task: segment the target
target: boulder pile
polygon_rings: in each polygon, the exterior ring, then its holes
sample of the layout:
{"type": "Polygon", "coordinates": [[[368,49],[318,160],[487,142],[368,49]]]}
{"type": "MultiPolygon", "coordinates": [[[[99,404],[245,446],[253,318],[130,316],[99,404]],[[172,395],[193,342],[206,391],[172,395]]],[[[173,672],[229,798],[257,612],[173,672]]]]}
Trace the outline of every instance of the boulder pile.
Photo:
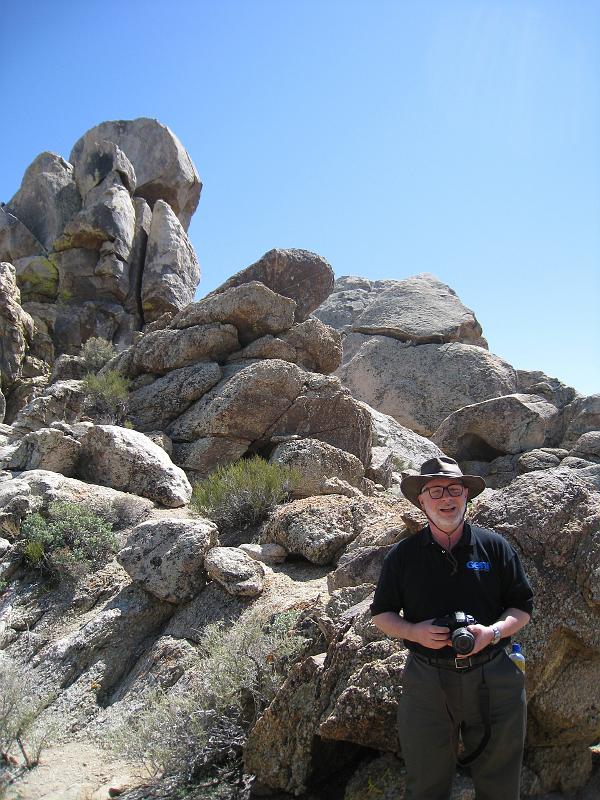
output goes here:
{"type": "MultiPolygon", "coordinates": [[[[325,258],[302,249],[273,249],[202,299],[193,300],[199,278],[198,261],[186,233],[202,188],[191,160],[173,133],[153,119],[101,123],[79,139],[67,161],[52,153],[41,154],[26,172],[22,187],[0,211],[0,660],[30,671],[47,693],[42,722],[64,721],[58,739],[107,737],[116,725],[131,725],[155,693],[185,692],[199,678],[192,665],[218,626],[293,612],[293,632],[305,642],[299,655],[284,664],[281,685],[247,725],[242,764],[254,792],[318,800],[325,792],[345,800],[402,793],[402,763],[395,722],[407,651],[370,624],[369,606],[384,557],[395,543],[419,530],[426,519],[398,491],[400,476],[444,452],[458,459],[464,471],[485,475],[488,488],[472,503],[470,518],[505,535],[519,553],[536,592],[535,616],[519,637],[526,655],[529,722],[523,778],[524,797],[584,787],[594,769],[590,747],[600,740],[597,694],[600,672],[600,395],[585,397],[542,372],[518,370],[491,353],[475,316],[450,288],[428,273],[399,280],[337,279],[325,258]],[[65,588],[28,571],[20,550],[25,522],[35,512],[48,519],[57,503],[75,503],[113,524],[115,556],[65,588]],[[271,508],[261,525],[240,524],[235,532],[198,515],[190,506],[193,484],[209,478],[214,470],[256,455],[294,471],[288,501],[271,508]],[[79,348],[90,336],[103,336],[118,352],[98,373],[122,378],[129,388],[124,425],[106,424],[88,409],[79,348]]],[[[473,797],[468,779],[462,778],[456,796],[473,797]]],[[[124,798],[168,796],[142,788],[124,798]]]]}

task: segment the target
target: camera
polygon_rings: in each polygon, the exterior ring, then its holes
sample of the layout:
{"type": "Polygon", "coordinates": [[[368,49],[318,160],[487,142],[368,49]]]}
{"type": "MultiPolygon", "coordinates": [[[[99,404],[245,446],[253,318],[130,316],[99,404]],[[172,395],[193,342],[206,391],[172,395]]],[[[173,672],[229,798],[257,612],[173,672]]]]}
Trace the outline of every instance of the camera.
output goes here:
{"type": "Polygon", "coordinates": [[[435,619],[432,624],[441,627],[446,627],[450,629],[452,646],[455,652],[461,655],[467,655],[472,652],[475,645],[475,638],[473,634],[467,630],[467,625],[477,624],[474,617],[461,611],[456,611],[435,619]]]}

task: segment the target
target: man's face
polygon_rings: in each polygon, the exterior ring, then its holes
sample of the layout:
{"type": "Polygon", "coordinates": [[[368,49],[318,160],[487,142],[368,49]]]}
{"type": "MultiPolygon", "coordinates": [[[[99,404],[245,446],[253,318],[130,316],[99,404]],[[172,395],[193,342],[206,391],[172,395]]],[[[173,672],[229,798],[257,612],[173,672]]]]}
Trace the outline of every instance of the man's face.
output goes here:
{"type": "Polygon", "coordinates": [[[468,489],[464,487],[460,480],[449,478],[435,478],[427,482],[418,498],[421,506],[430,520],[441,530],[449,533],[459,525],[463,518],[468,497],[468,489]],[[448,491],[444,491],[442,497],[438,499],[432,498],[429,489],[455,487],[462,489],[457,497],[449,495],[448,491]]]}

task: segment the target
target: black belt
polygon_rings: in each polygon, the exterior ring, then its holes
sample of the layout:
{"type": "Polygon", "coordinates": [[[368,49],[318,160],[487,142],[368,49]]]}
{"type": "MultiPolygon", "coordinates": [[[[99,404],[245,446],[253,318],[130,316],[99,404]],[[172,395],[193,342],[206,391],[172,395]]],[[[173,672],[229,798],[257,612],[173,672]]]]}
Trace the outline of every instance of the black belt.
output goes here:
{"type": "Polygon", "coordinates": [[[472,656],[449,658],[428,657],[419,653],[413,652],[414,655],[424,660],[432,666],[455,671],[459,671],[468,670],[491,661],[502,652],[504,648],[500,647],[489,652],[482,652],[472,656]]]}

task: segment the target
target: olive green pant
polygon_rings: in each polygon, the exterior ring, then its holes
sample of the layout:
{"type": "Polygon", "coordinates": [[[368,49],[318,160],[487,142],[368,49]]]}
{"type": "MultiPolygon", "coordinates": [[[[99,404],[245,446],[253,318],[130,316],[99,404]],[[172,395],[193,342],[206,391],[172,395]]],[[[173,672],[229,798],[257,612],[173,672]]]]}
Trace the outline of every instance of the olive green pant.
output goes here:
{"type": "Polygon", "coordinates": [[[477,800],[519,800],[520,774],[525,734],[526,704],[523,674],[502,649],[499,655],[483,665],[462,671],[435,667],[419,656],[409,655],[404,672],[402,693],[398,713],[399,737],[407,771],[405,800],[449,800],[456,768],[456,758],[460,734],[467,755],[475,751],[483,736],[484,727],[479,704],[478,689],[484,675],[490,698],[491,735],[485,750],[469,767],[475,787],[477,800]]]}

